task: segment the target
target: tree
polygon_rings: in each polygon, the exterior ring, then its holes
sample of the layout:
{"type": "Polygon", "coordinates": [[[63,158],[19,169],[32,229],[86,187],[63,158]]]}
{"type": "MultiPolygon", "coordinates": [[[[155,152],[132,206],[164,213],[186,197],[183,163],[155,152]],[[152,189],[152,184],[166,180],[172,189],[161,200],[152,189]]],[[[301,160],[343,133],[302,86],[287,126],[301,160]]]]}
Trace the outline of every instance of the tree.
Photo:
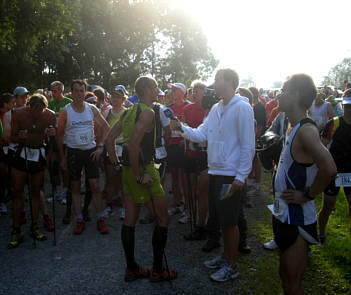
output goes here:
{"type": "Polygon", "coordinates": [[[0,29],[0,57],[1,73],[0,86],[2,90],[12,91],[15,86],[21,84],[32,89],[46,87],[54,80],[59,80],[67,84],[74,78],[82,78],[93,84],[99,84],[108,89],[117,84],[123,84],[131,89],[138,75],[150,74],[158,80],[162,88],[169,82],[182,82],[187,85],[194,79],[207,79],[211,74],[218,63],[207,45],[207,41],[200,27],[187,12],[172,8],[169,0],[83,0],[2,0],[1,5],[1,16],[6,16],[0,29]]]}
{"type": "Polygon", "coordinates": [[[283,81],[276,81],[272,83],[272,88],[281,88],[283,83],[281,82],[283,81]]]}
{"type": "Polygon", "coordinates": [[[339,89],[344,89],[345,85],[344,84],[344,80],[351,80],[351,58],[344,58],[343,61],[335,66],[329,71],[327,76],[325,76],[322,82],[323,85],[331,85],[336,87],[339,89]]]}
{"type": "Polygon", "coordinates": [[[248,76],[248,77],[241,79],[240,84],[241,87],[247,87],[245,88],[251,87],[256,85],[251,76],[248,76]]]}

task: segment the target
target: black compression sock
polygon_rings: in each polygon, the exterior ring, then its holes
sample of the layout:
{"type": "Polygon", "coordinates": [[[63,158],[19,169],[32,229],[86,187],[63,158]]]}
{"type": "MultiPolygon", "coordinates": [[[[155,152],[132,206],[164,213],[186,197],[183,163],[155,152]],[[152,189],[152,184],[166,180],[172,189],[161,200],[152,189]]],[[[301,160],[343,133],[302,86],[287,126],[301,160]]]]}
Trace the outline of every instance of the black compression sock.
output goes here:
{"type": "Polygon", "coordinates": [[[122,243],[124,250],[127,263],[127,268],[132,270],[136,268],[138,266],[135,261],[134,255],[135,241],[135,227],[132,227],[123,225],[122,227],[121,236],[122,243]]]}
{"type": "Polygon", "coordinates": [[[161,272],[163,269],[163,265],[162,263],[165,246],[166,246],[168,229],[167,227],[163,227],[155,226],[153,234],[152,242],[153,248],[153,253],[154,257],[153,268],[156,272],[161,272]]]}

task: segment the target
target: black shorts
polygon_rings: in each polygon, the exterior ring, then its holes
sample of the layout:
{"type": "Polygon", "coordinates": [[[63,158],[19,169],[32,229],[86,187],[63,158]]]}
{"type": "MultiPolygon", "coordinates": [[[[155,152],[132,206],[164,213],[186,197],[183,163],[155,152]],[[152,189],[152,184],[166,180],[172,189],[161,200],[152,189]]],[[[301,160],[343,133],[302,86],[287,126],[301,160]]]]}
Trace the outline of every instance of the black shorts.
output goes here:
{"type": "MultiPolygon", "coordinates": [[[[283,223],[272,215],[272,222],[274,235],[274,239],[278,246],[281,252],[282,253],[295,243],[297,239],[299,234],[300,234],[298,226],[289,224],[283,223]]],[[[317,226],[317,222],[309,225],[300,226],[306,233],[316,241],[318,241],[317,226]]],[[[315,244],[310,242],[305,239],[309,244],[315,244]]]]}
{"type": "Polygon", "coordinates": [[[184,148],[179,145],[175,144],[171,145],[170,144],[167,148],[167,162],[169,167],[172,168],[185,168],[185,161],[186,161],[184,152],[184,148]]]}
{"type": "Polygon", "coordinates": [[[209,175],[209,196],[208,194],[209,202],[209,215],[217,221],[220,226],[234,226],[238,224],[239,217],[241,204],[243,200],[244,194],[244,188],[241,190],[236,192],[230,196],[222,200],[220,199],[221,197],[222,188],[223,184],[232,184],[235,178],[231,176],[227,176],[209,175]]]}
{"type": "MultiPolygon", "coordinates": [[[[324,193],[330,196],[337,196],[338,192],[339,194],[340,187],[336,187],[335,184],[335,180],[332,180],[328,186],[324,191],[324,193]]],[[[351,187],[344,187],[343,190],[344,188],[345,195],[351,195],[351,187]]]]}
{"type": "Polygon", "coordinates": [[[185,162],[185,172],[190,173],[195,173],[200,172],[207,169],[208,167],[207,156],[207,152],[205,151],[200,151],[196,152],[196,158],[192,158],[185,156],[186,161],[185,162]]]}
{"type": "Polygon", "coordinates": [[[22,156],[21,158],[21,153],[23,149],[22,146],[20,149],[19,147],[12,159],[12,167],[20,171],[27,172],[31,173],[29,174],[34,174],[45,171],[46,165],[46,160],[44,156],[43,156],[41,152],[41,148],[33,148],[39,150],[39,160],[37,161],[32,161],[28,160],[28,172],[27,169],[26,165],[26,161],[22,156]]]}
{"type": "Polygon", "coordinates": [[[8,158],[6,154],[4,153],[3,148],[4,147],[0,147],[0,162],[7,164],[8,162],[8,158]]]}
{"type": "Polygon", "coordinates": [[[96,147],[88,150],[75,149],[67,147],[67,166],[69,173],[70,180],[77,181],[81,179],[81,173],[84,166],[85,170],[85,174],[87,179],[94,179],[99,178],[99,173],[97,164],[91,157],[92,152],[96,151],[96,147]]]}

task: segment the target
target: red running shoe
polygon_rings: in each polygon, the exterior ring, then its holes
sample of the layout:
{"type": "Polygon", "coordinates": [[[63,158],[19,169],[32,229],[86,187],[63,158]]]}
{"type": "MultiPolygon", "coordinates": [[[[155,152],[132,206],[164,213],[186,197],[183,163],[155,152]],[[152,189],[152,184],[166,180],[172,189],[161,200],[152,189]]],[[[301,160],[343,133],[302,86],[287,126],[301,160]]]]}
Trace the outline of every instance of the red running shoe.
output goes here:
{"type": "Polygon", "coordinates": [[[150,282],[159,282],[167,280],[172,280],[176,278],[177,278],[177,272],[174,270],[170,270],[169,272],[165,269],[164,268],[162,272],[157,272],[152,269],[150,275],[150,282]]]}
{"type": "Polygon", "coordinates": [[[44,218],[44,227],[45,227],[47,231],[52,232],[54,229],[55,228],[52,222],[52,221],[48,215],[44,215],[43,220],[44,218]]]}
{"type": "Polygon", "coordinates": [[[108,234],[109,232],[109,230],[105,223],[105,221],[103,217],[102,217],[98,219],[97,224],[97,228],[100,232],[102,234],[108,234]]]}
{"type": "Polygon", "coordinates": [[[125,275],[125,280],[126,282],[130,282],[135,280],[137,279],[148,278],[150,275],[150,270],[146,269],[141,268],[143,267],[138,266],[135,270],[133,270],[126,268],[125,275]]]}
{"type": "Polygon", "coordinates": [[[77,228],[75,228],[73,233],[77,235],[81,234],[83,232],[84,228],[85,225],[83,220],[77,220],[76,227],[77,228]]]}

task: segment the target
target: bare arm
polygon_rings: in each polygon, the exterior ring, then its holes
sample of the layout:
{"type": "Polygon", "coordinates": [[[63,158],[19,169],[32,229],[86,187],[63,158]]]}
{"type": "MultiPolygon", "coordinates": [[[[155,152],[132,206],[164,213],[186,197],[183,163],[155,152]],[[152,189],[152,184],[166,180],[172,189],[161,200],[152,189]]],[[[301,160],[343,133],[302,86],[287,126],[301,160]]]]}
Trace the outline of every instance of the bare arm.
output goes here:
{"type": "Polygon", "coordinates": [[[57,137],[57,141],[58,149],[61,161],[61,164],[63,169],[66,168],[65,165],[62,164],[65,159],[63,148],[63,138],[66,124],[67,120],[67,114],[66,109],[62,109],[59,113],[58,120],[57,137]]]}
{"type": "Polygon", "coordinates": [[[109,130],[109,126],[107,122],[98,110],[94,105],[90,105],[92,112],[93,110],[94,118],[94,123],[97,125],[97,129],[98,133],[96,137],[97,137],[97,144],[98,146],[99,142],[103,142],[109,130]]]}
{"type": "Polygon", "coordinates": [[[165,146],[168,146],[169,143],[171,138],[171,130],[170,125],[163,127],[164,134],[165,146]]]}
{"type": "Polygon", "coordinates": [[[112,163],[116,163],[120,161],[119,160],[116,152],[115,139],[120,136],[120,135],[122,132],[122,118],[120,118],[113,126],[107,134],[104,141],[106,151],[108,152],[110,160],[112,163]]]}

